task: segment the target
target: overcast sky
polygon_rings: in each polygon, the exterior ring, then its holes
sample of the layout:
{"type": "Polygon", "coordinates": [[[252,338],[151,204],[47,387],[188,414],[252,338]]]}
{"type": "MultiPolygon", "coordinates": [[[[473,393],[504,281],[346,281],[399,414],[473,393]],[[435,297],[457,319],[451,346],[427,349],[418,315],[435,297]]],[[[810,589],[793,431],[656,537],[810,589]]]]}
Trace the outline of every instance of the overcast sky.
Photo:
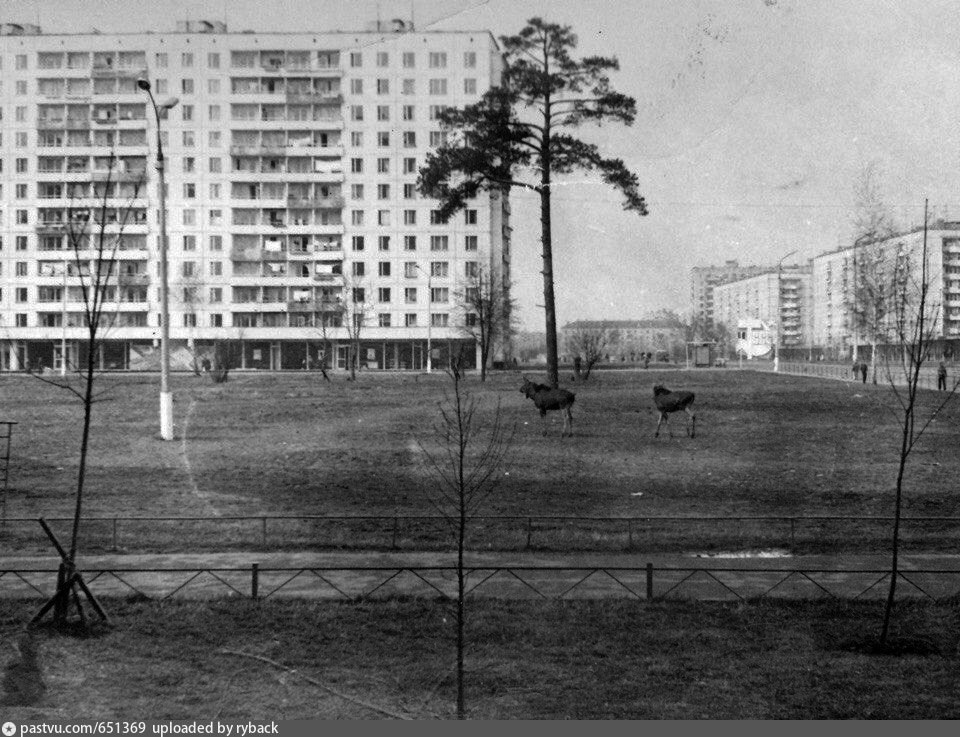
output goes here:
{"type": "MultiPolygon", "coordinates": [[[[637,99],[639,115],[633,127],[583,128],[582,135],[623,160],[638,175],[651,212],[645,219],[622,211],[616,194],[586,176],[563,184],[554,200],[554,248],[559,324],[576,319],[631,319],[661,308],[689,310],[689,267],[737,259],[744,263],[773,263],[793,249],[802,260],[849,240],[856,180],[866,165],[876,162],[888,203],[902,225],[920,221],[925,196],[943,215],[960,217],[957,194],[960,111],[960,50],[955,31],[960,25],[960,4],[945,0],[850,2],[835,0],[747,0],[719,2],[688,0],[486,0],[335,0],[85,0],[22,0],[4,3],[4,20],[39,21],[46,31],[101,31],[173,30],[175,19],[226,18],[231,30],[359,30],[371,19],[414,16],[418,29],[488,29],[496,35],[515,33],[532,15],[572,25],[579,36],[579,53],[617,55],[622,68],[613,78],[615,88],[637,99]]],[[[524,327],[543,330],[538,215],[532,195],[514,192],[514,283],[524,327]]]]}

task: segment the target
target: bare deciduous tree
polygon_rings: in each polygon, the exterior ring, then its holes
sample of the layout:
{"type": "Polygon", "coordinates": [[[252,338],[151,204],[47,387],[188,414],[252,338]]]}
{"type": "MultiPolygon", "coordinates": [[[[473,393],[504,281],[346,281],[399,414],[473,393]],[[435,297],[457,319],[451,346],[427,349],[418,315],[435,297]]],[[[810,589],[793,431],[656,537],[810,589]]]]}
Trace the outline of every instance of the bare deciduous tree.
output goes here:
{"type": "Polygon", "coordinates": [[[582,357],[583,362],[581,368],[577,373],[577,380],[588,380],[593,366],[602,358],[607,347],[618,340],[618,331],[604,328],[580,328],[569,333],[566,339],[566,350],[574,355],[582,357]]]}
{"type": "Polygon", "coordinates": [[[417,441],[437,482],[432,494],[427,499],[448,524],[455,539],[457,583],[456,620],[456,645],[457,719],[464,719],[466,714],[464,679],[466,646],[466,575],[465,556],[469,522],[495,489],[513,438],[513,431],[505,429],[498,403],[491,419],[483,420],[480,400],[465,390],[462,384],[461,355],[451,359],[451,368],[447,373],[452,381],[452,390],[439,405],[439,418],[434,427],[431,441],[417,441]]]}
{"type": "Polygon", "coordinates": [[[480,267],[473,276],[468,277],[457,297],[464,314],[464,331],[475,340],[480,350],[480,379],[484,381],[491,356],[497,344],[503,345],[510,337],[512,330],[512,321],[515,310],[508,290],[500,280],[496,272],[489,273],[480,267]]]}

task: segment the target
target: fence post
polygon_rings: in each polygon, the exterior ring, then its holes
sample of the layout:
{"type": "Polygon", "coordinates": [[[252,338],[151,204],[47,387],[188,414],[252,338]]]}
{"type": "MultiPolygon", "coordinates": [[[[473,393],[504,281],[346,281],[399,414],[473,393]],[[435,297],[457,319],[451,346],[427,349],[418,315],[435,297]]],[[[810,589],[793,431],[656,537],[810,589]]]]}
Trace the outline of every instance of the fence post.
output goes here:
{"type": "Polygon", "coordinates": [[[527,528],[526,545],[526,549],[530,549],[531,545],[532,529],[532,518],[527,517],[527,528]]]}
{"type": "Polygon", "coordinates": [[[392,549],[397,549],[398,527],[398,516],[395,515],[393,521],[392,539],[391,546],[392,549]]]}
{"type": "Polygon", "coordinates": [[[254,601],[258,599],[259,577],[259,567],[258,563],[253,563],[251,570],[251,597],[254,601]]]}
{"type": "Polygon", "coordinates": [[[262,536],[262,546],[266,548],[267,542],[267,517],[265,516],[261,518],[262,536]]]}
{"type": "Polygon", "coordinates": [[[648,562],[646,565],[646,594],[647,600],[653,600],[653,564],[648,562]]]}
{"type": "Polygon", "coordinates": [[[116,516],[112,520],[112,549],[115,553],[118,549],[118,533],[117,528],[118,522],[116,516]]]}
{"type": "Polygon", "coordinates": [[[633,534],[632,519],[628,519],[628,549],[633,549],[633,534]]]}

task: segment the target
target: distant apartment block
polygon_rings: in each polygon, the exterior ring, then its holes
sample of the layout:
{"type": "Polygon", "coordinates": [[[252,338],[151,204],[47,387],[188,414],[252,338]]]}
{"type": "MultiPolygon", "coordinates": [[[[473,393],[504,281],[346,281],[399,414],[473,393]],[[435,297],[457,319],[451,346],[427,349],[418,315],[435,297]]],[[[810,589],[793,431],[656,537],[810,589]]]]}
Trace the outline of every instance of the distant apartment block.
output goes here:
{"type": "MultiPolygon", "coordinates": [[[[499,81],[503,58],[489,31],[419,32],[401,24],[393,31],[228,32],[223,23],[179,23],[177,31],[115,34],[45,33],[35,26],[0,25],[0,370],[79,363],[85,336],[82,285],[93,259],[92,249],[70,250],[70,218],[104,219],[106,232],[123,237],[106,303],[111,326],[98,361],[104,368],[156,368],[160,320],[158,181],[155,171],[156,133],[152,107],[136,80],[148,79],[158,101],[179,98],[161,125],[166,164],[169,259],[170,328],[175,365],[185,368],[188,349],[227,340],[237,348],[240,367],[270,369],[300,368],[320,359],[322,331],[333,342],[325,358],[345,368],[350,347],[341,309],[349,300],[351,317],[362,324],[360,361],[371,368],[416,369],[425,366],[428,337],[438,366],[449,353],[476,350],[463,328],[474,318],[457,297],[480,271],[510,283],[510,209],[507,197],[483,193],[447,223],[440,222],[435,202],[419,197],[415,184],[428,152],[445,141],[436,117],[444,107],[468,105],[499,81]],[[108,208],[94,212],[105,195],[108,208]]],[[[323,23],[318,5],[317,18],[304,17],[304,27],[323,23]]]]}
{"type": "Polygon", "coordinates": [[[664,318],[654,318],[639,320],[622,320],[576,321],[563,325],[560,331],[563,351],[572,355],[571,345],[575,334],[586,332],[606,333],[608,341],[603,351],[614,359],[635,357],[642,352],[672,352],[684,343],[684,328],[678,321],[664,318]]]}
{"type": "Polygon", "coordinates": [[[695,267],[691,269],[691,301],[692,315],[695,320],[698,318],[710,325],[715,321],[715,309],[714,288],[719,285],[757,275],[769,271],[771,267],[751,266],[740,266],[737,260],[728,260],[721,266],[715,266],[695,267]]]}
{"type": "Polygon", "coordinates": [[[774,340],[779,340],[779,345],[785,347],[796,347],[804,345],[809,338],[809,329],[805,321],[809,311],[808,301],[810,294],[811,265],[787,267],[747,278],[718,285],[713,288],[715,321],[725,324],[731,331],[736,329],[741,322],[760,321],[767,325],[774,340]]]}

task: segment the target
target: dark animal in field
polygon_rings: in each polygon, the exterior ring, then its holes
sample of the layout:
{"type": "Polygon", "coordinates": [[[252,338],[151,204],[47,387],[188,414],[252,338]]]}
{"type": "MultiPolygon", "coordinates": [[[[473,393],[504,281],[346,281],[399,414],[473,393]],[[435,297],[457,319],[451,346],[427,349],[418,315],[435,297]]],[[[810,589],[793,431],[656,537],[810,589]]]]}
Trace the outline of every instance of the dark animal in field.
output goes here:
{"type": "Polygon", "coordinates": [[[690,425],[687,429],[687,433],[690,438],[695,437],[695,426],[696,416],[690,408],[694,401],[695,393],[687,391],[670,391],[662,385],[656,385],[653,390],[655,403],[659,412],[659,417],[655,437],[659,437],[660,424],[666,421],[668,430],[672,438],[672,430],[670,432],[668,414],[683,411],[687,413],[691,419],[690,425]]]}
{"type": "Polygon", "coordinates": [[[546,385],[532,382],[524,376],[524,382],[519,391],[533,401],[540,413],[543,429],[543,434],[546,435],[547,428],[546,423],[546,411],[560,410],[564,412],[564,420],[561,432],[561,438],[568,430],[572,436],[572,418],[571,407],[575,400],[575,393],[562,389],[554,389],[546,385]]]}

